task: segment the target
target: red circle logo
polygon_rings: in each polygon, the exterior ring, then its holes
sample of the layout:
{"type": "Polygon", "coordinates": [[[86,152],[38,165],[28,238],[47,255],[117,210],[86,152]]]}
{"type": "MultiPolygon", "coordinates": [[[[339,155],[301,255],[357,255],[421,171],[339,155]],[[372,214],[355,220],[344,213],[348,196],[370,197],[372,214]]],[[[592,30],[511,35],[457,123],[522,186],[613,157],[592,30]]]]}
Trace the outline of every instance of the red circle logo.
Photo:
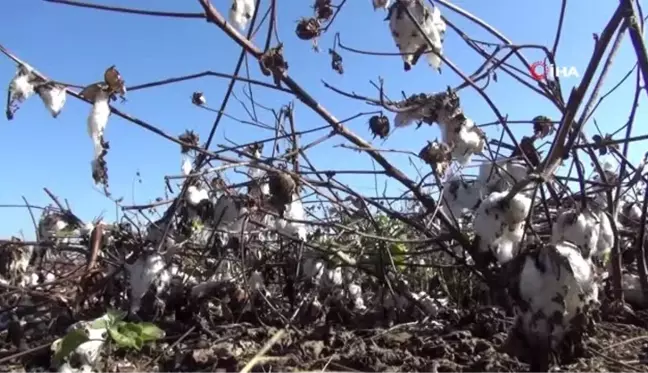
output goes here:
{"type": "Polygon", "coordinates": [[[536,61],[530,65],[529,71],[532,78],[539,81],[546,79],[547,73],[547,67],[545,62],[541,61],[536,61]],[[538,68],[541,67],[541,69],[538,68]]]}

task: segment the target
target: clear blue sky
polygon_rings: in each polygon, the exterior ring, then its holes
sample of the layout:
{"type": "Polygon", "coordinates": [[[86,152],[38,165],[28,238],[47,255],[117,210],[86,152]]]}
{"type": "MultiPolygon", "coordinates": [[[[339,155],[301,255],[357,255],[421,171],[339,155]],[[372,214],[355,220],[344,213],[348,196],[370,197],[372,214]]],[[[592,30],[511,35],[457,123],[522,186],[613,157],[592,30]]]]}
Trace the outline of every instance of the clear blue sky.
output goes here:
{"type": "MultiPolygon", "coordinates": [[[[213,25],[201,20],[170,19],[112,13],[48,3],[36,0],[3,1],[0,13],[0,43],[51,78],[81,85],[101,80],[104,69],[115,63],[129,85],[209,70],[232,73],[240,49],[213,25]]],[[[375,91],[368,81],[384,77],[390,98],[399,97],[401,93],[435,92],[460,83],[460,78],[447,68],[439,76],[422,60],[411,72],[404,72],[400,56],[372,57],[343,52],[345,73],[342,77],[330,69],[328,52],[335,31],[339,31],[345,44],[361,49],[386,52],[396,52],[383,12],[373,12],[370,0],[349,0],[329,33],[320,39],[321,53],[312,52],[310,43],[296,38],[294,28],[299,17],[311,15],[311,0],[278,0],[279,30],[290,66],[289,74],[339,119],[374,108],[341,97],[325,89],[320,80],[324,79],[337,87],[376,97],[375,91]]],[[[0,204],[22,203],[23,194],[32,204],[45,205],[51,202],[41,188],[47,187],[60,197],[69,199],[74,211],[85,220],[103,213],[109,218],[114,217],[114,206],[93,185],[90,170],[92,147],[86,131],[87,104],[71,98],[58,118],[53,120],[38,98],[34,97],[25,103],[12,122],[0,118],[0,159],[4,165],[0,185],[0,204]]],[[[156,197],[164,197],[163,175],[180,173],[179,147],[135,125],[112,115],[105,135],[111,146],[108,161],[111,190],[115,197],[124,196],[124,203],[146,203],[156,197]],[[142,185],[136,181],[136,171],[142,172],[142,185]]],[[[190,101],[191,92],[203,91],[210,107],[217,107],[229,81],[214,77],[129,93],[127,103],[114,103],[120,110],[145,120],[172,135],[178,135],[186,129],[194,129],[205,140],[216,114],[195,108],[190,101]]],[[[482,18],[518,44],[552,44],[560,5],[559,0],[537,2],[456,0],[455,4],[482,18]]],[[[593,48],[592,32],[601,32],[618,1],[579,0],[568,2],[567,20],[558,52],[558,65],[576,66],[582,75],[593,48]]],[[[556,118],[556,112],[548,102],[499,73],[499,82],[489,85],[487,92],[503,113],[513,120],[529,119],[541,113],[556,118]]],[[[321,169],[372,169],[367,156],[343,149],[330,150],[342,139],[333,139],[309,152],[309,157],[321,169]]],[[[627,119],[634,87],[634,77],[607,99],[594,117],[603,129],[619,128],[627,119]]],[[[454,31],[448,29],[444,53],[468,75],[484,61],[464,43],[454,31]]],[[[425,126],[414,132],[413,128],[398,130],[382,147],[418,151],[427,141],[439,136],[438,128],[425,126]]],[[[223,136],[240,143],[269,137],[269,133],[224,117],[214,143],[227,144],[223,136]]],[[[197,1],[157,0],[126,1],[106,0],[102,4],[171,11],[202,12],[197,1]]],[[[28,213],[25,209],[0,209],[0,236],[5,237],[23,230],[28,239],[34,236],[28,213]]],[[[479,124],[494,121],[495,115],[475,91],[466,89],[461,92],[461,99],[467,114],[479,124]]],[[[634,54],[627,36],[606,85],[606,90],[615,85],[634,63],[634,54]]],[[[495,41],[481,29],[448,9],[441,7],[441,13],[475,39],[495,41]]],[[[277,108],[291,100],[290,96],[258,87],[254,98],[264,105],[277,108]]],[[[323,121],[298,103],[296,114],[298,130],[321,126],[323,121]]],[[[366,194],[373,194],[373,177],[343,178],[366,194]]],[[[0,79],[8,83],[14,74],[15,64],[8,59],[0,56],[0,79]]],[[[347,123],[352,130],[369,139],[366,117],[347,123]]],[[[226,113],[239,118],[248,118],[240,104],[232,99],[226,113]]],[[[415,173],[403,156],[388,155],[413,177],[415,173]]],[[[644,133],[645,111],[640,107],[634,135],[644,133]]],[[[530,125],[512,124],[517,135],[530,133],[530,125]]],[[[630,158],[636,162],[643,154],[645,146],[635,146],[630,158]]],[[[230,0],[214,0],[215,6],[226,14],[230,0]]],[[[250,67],[252,76],[267,81],[254,62],[250,67]]],[[[542,58],[540,52],[525,51],[531,62],[542,58]]],[[[272,117],[259,108],[261,121],[272,124],[272,117]]],[[[235,89],[237,96],[245,100],[240,82],[235,89]]],[[[265,31],[254,40],[257,45],[263,45],[265,31]]],[[[487,134],[494,136],[500,132],[496,127],[489,127],[487,134]]],[[[589,137],[596,132],[591,122],[586,128],[589,137]]],[[[302,137],[304,143],[324,133],[302,137]]],[[[264,11],[269,1],[262,1],[264,11]]]]}

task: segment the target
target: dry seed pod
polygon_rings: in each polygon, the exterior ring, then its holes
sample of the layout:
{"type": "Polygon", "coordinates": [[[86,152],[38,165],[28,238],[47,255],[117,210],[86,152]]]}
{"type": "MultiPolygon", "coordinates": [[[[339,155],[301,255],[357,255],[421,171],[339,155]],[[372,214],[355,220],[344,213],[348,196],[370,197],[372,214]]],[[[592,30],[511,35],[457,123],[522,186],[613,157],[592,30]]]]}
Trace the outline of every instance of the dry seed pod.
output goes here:
{"type": "Polygon", "coordinates": [[[93,103],[94,103],[97,96],[99,92],[103,90],[104,91],[109,89],[109,87],[103,82],[98,82],[85,87],[79,94],[80,96],[93,103]]]}
{"type": "Polygon", "coordinates": [[[268,76],[272,75],[274,81],[277,86],[281,87],[281,79],[284,73],[288,68],[288,64],[285,60],[283,56],[283,44],[280,43],[277,47],[271,48],[265,53],[263,54],[259,60],[259,64],[262,72],[264,75],[268,76]]]}
{"type": "Polygon", "coordinates": [[[119,72],[114,65],[106,70],[104,74],[104,80],[110,89],[112,93],[118,93],[122,96],[126,94],[125,82],[119,72]]]}
{"type": "Polygon", "coordinates": [[[344,72],[343,64],[343,60],[341,56],[335,51],[333,49],[329,49],[329,53],[331,56],[331,65],[332,69],[336,71],[340,74],[342,75],[344,72]]]}
{"type": "Polygon", "coordinates": [[[192,103],[196,105],[201,106],[206,104],[206,100],[202,92],[194,92],[192,95],[192,103]]]}
{"type": "Polygon", "coordinates": [[[332,3],[331,5],[331,0],[316,0],[314,6],[315,11],[317,18],[323,21],[329,20],[334,13],[332,3]]]}
{"type": "MultiPolygon", "coordinates": [[[[186,130],[183,134],[178,137],[179,140],[185,143],[189,144],[193,146],[198,146],[199,140],[199,135],[197,134],[192,130],[186,130]]],[[[191,148],[183,145],[181,145],[181,153],[185,154],[191,150],[191,148]]]]}
{"type": "Polygon", "coordinates": [[[299,38],[303,40],[310,40],[319,36],[320,32],[320,24],[318,20],[314,18],[307,18],[309,19],[303,18],[298,24],[296,28],[296,33],[299,38]]]}
{"type": "Polygon", "coordinates": [[[283,208],[284,206],[292,201],[292,196],[296,189],[296,184],[292,177],[286,173],[274,171],[269,176],[269,190],[274,202],[275,207],[279,208],[283,208]]]}
{"type": "Polygon", "coordinates": [[[369,126],[371,131],[374,136],[374,140],[378,135],[382,140],[388,135],[390,130],[390,125],[389,120],[386,116],[382,115],[376,115],[371,117],[369,121],[369,126]]]}
{"type": "Polygon", "coordinates": [[[448,167],[452,160],[452,149],[446,144],[442,142],[440,143],[436,141],[432,142],[429,142],[420,152],[419,157],[432,167],[436,174],[440,177],[444,176],[448,167]]]}
{"type": "Polygon", "coordinates": [[[534,142],[535,138],[524,136],[519,144],[519,148],[516,148],[511,154],[511,157],[522,156],[519,149],[520,147],[524,154],[534,167],[540,165],[540,155],[535,147],[534,142]]]}
{"type": "Polygon", "coordinates": [[[539,138],[543,138],[550,134],[554,132],[554,128],[551,119],[543,115],[539,115],[533,119],[534,129],[534,135],[539,138]]]}
{"type": "Polygon", "coordinates": [[[260,142],[259,143],[255,142],[256,143],[251,144],[244,149],[244,150],[247,154],[255,156],[254,155],[258,153],[262,152],[264,147],[264,143],[260,142]]]}

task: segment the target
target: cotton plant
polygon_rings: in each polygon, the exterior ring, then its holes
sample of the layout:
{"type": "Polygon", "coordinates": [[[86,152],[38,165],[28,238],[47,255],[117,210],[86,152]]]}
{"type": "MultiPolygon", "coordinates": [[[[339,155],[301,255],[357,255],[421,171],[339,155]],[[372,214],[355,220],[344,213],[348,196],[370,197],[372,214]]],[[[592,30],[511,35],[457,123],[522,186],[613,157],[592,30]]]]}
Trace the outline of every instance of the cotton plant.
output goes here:
{"type": "MultiPolygon", "coordinates": [[[[614,170],[614,166],[607,162],[603,162],[602,169],[608,184],[613,184],[617,181],[618,175],[616,171],[614,170]]],[[[605,187],[596,186],[594,192],[594,201],[597,205],[602,206],[607,206],[608,204],[606,189],[609,189],[605,187]]],[[[592,176],[592,180],[596,182],[602,183],[603,179],[600,174],[597,173],[592,176]]],[[[617,188],[613,188],[613,190],[617,188]]]]}
{"type": "Polygon", "coordinates": [[[464,180],[459,177],[457,177],[444,183],[443,193],[441,197],[443,211],[450,216],[450,213],[460,223],[462,214],[467,210],[472,210],[476,209],[482,198],[481,193],[480,183],[473,181],[468,181],[464,180]]]}
{"type": "Polygon", "coordinates": [[[187,189],[185,193],[185,200],[189,205],[193,207],[197,207],[201,202],[205,201],[209,201],[209,197],[210,198],[208,189],[201,187],[197,185],[190,185],[187,189]]]}
{"type": "Polygon", "coordinates": [[[251,19],[255,11],[255,0],[233,0],[229,12],[229,20],[234,26],[240,30],[244,30],[247,26],[251,19]]]}
{"type": "Polygon", "coordinates": [[[454,158],[458,161],[460,165],[466,165],[471,159],[473,155],[483,152],[485,145],[484,134],[475,124],[473,120],[467,118],[463,121],[457,120],[452,121],[447,124],[444,133],[444,141],[454,145],[452,153],[454,158]]]}
{"type": "Polygon", "coordinates": [[[511,293],[515,301],[516,322],[512,332],[526,340],[534,354],[530,371],[547,371],[550,352],[558,349],[568,331],[572,330],[575,317],[586,312],[588,306],[598,302],[598,288],[593,263],[587,253],[583,254],[578,246],[568,241],[561,241],[551,244],[539,244],[539,247],[529,248],[517,261],[518,268],[517,281],[513,281],[511,293]]]}
{"type": "Polygon", "coordinates": [[[8,120],[12,120],[16,111],[19,109],[20,105],[34,94],[36,85],[41,81],[34,73],[33,68],[26,64],[23,63],[19,64],[15,75],[10,82],[8,88],[6,114],[8,120]]]}
{"type": "Polygon", "coordinates": [[[629,201],[621,200],[619,204],[619,216],[618,218],[620,223],[626,226],[632,226],[640,223],[642,215],[642,208],[638,203],[629,201]]]}
{"type": "MultiPolygon", "coordinates": [[[[400,0],[391,5],[388,17],[390,30],[397,47],[402,55],[405,71],[409,71],[425,51],[431,50],[425,54],[429,65],[439,72],[442,61],[439,55],[443,55],[443,43],[446,30],[446,25],[441,16],[439,8],[435,6],[431,8],[424,0],[400,0]],[[407,11],[411,14],[416,23],[408,16],[407,11]],[[431,46],[427,41],[430,40],[431,46]]],[[[374,8],[378,2],[374,1],[374,8]]],[[[386,2],[379,2],[387,6],[386,2]]]]}
{"type": "MultiPolygon", "coordinates": [[[[596,246],[596,249],[592,256],[604,259],[608,258],[611,252],[612,248],[614,244],[614,233],[612,227],[612,221],[609,215],[604,210],[600,209],[597,213],[597,218],[600,226],[599,229],[599,235],[596,246]]],[[[617,224],[618,227],[618,221],[617,224]]]]}
{"type": "Polygon", "coordinates": [[[304,208],[302,202],[297,194],[293,194],[292,201],[286,205],[284,214],[285,218],[280,218],[276,220],[276,224],[275,226],[278,231],[291,236],[297,236],[301,241],[306,241],[307,237],[307,229],[305,224],[299,221],[306,221],[304,208]],[[297,221],[287,221],[289,220],[299,220],[297,221]]]}
{"type": "Polygon", "coordinates": [[[131,264],[126,263],[125,268],[128,273],[129,277],[130,292],[129,296],[130,304],[130,312],[135,313],[139,311],[142,299],[152,286],[156,295],[160,294],[170,285],[171,275],[161,254],[145,252],[131,264]]]}
{"type": "MultiPolygon", "coordinates": [[[[181,144],[181,170],[183,175],[186,176],[192,172],[193,168],[192,163],[192,159],[195,154],[195,150],[190,146],[198,146],[200,138],[198,134],[191,130],[187,130],[177,138],[184,144],[181,144]]],[[[198,98],[194,97],[194,101],[198,98]]],[[[197,94],[194,92],[194,96],[197,94]]],[[[202,97],[202,94],[199,95],[202,97]]]]}
{"type": "Polygon", "coordinates": [[[486,197],[479,206],[476,211],[473,226],[475,234],[475,238],[478,242],[478,251],[484,253],[490,251],[497,259],[500,264],[506,263],[519,253],[519,245],[524,234],[525,221],[532,204],[532,200],[522,193],[517,193],[509,198],[509,191],[493,192],[486,197]]]}
{"type": "MultiPolygon", "coordinates": [[[[89,235],[94,228],[94,226],[91,222],[85,223],[78,221],[74,221],[63,213],[49,209],[46,209],[41,216],[38,225],[39,241],[52,242],[56,244],[67,244],[71,243],[72,239],[78,238],[89,235]]],[[[39,251],[44,249],[39,248],[39,251]]]]}
{"type": "Polygon", "coordinates": [[[190,174],[192,170],[191,157],[187,154],[182,154],[181,159],[181,171],[183,176],[186,176],[190,174]]]}
{"type": "Polygon", "coordinates": [[[93,104],[87,120],[87,128],[88,134],[92,141],[94,150],[91,165],[93,178],[97,184],[107,185],[107,168],[105,158],[108,148],[108,144],[104,139],[104,134],[111,111],[109,103],[110,96],[110,92],[106,86],[99,83],[92,89],[92,94],[85,95],[93,104]]]}
{"type": "Polygon", "coordinates": [[[555,244],[565,241],[571,242],[582,249],[588,256],[597,253],[601,230],[601,223],[597,214],[587,207],[578,207],[564,210],[560,212],[552,228],[551,242],[555,244]]]}
{"type": "Polygon", "coordinates": [[[66,86],[52,82],[48,82],[37,87],[36,91],[41,98],[45,106],[53,117],[57,118],[64,106],[66,102],[67,91],[66,86]]]}
{"type": "Polygon", "coordinates": [[[442,143],[449,147],[452,159],[457,161],[461,166],[465,166],[471,160],[473,155],[482,153],[486,145],[486,137],[483,131],[469,118],[465,114],[460,104],[460,100],[456,93],[449,88],[447,91],[431,95],[422,94],[414,95],[399,103],[392,109],[397,112],[394,121],[397,128],[409,126],[416,122],[439,125],[442,137],[442,143]]]}
{"type": "MultiPolygon", "coordinates": [[[[511,188],[517,183],[523,180],[529,175],[530,169],[523,160],[513,158],[503,158],[492,161],[485,161],[480,166],[477,181],[482,187],[485,193],[496,191],[500,191],[511,188]]],[[[531,184],[530,186],[522,190],[523,193],[530,197],[534,189],[535,185],[531,184]]]]}

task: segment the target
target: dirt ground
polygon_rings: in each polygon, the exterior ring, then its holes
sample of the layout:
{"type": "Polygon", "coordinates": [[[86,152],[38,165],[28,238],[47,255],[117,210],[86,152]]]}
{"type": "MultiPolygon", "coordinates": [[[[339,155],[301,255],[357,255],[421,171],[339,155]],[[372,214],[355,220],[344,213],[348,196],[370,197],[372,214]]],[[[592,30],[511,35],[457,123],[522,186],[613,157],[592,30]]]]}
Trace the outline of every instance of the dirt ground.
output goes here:
{"type": "MultiPolygon", "coordinates": [[[[273,344],[252,370],[259,372],[282,371],[358,371],[366,372],[397,371],[464,371],[469,372],[488,371],[499,372],[528,371],[528,365],[503,352],[508,330],[513,321],[496,308],[487,307],[468,311],[445,308],[436,317],[421,321],[397,323],[390,327],[366,328],[378,315],[349,316],[332,311],[311,325],[288,328],[283,336],[273,344]]],[[[240,371],[280,329],[280,324],[271,327],[251,312],[241,317],[248,320],[236,323],[222,323],[212,320],[200,319],[191,326],[179,321],[159,323],[168,335],[156,344],[146,346],[138,352],[109,351],[103,360],[101,371],[116,372],[157,371],[240,371]]],[[[648,315],[635,315],[630,319],[602,319],[597,322],[593,331],[585,340],[585,350],[582,356],[555,367],[551,371],[648,371],[648,330],[641,325],[648,315]]],[[[1,353],[0,371],[49,371],[50,351],[47,342],[31,339],[28,344],[32,352],[16,358],[15,349],[6,346],[1,353]]]]}

